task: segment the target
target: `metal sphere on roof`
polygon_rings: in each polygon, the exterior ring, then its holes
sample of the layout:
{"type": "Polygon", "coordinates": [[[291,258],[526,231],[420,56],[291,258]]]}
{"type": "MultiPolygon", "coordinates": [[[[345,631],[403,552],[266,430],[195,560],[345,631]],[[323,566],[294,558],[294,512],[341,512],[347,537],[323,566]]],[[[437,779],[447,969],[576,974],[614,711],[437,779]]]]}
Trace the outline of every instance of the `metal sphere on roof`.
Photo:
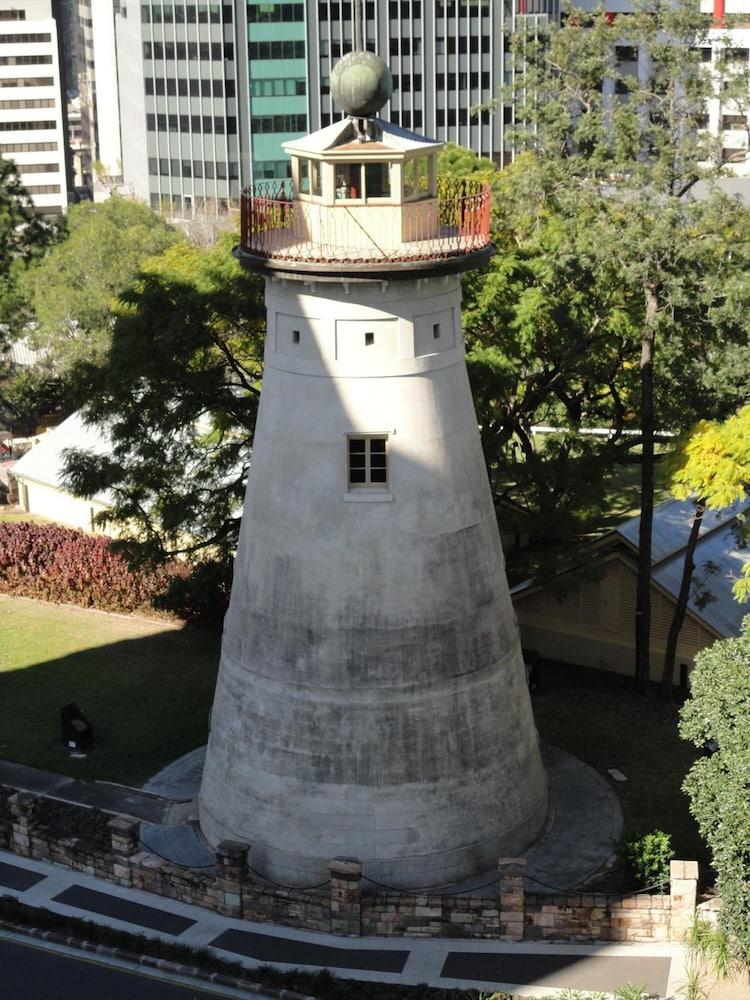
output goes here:
{"type": "Polygon", "coordinates": [[[362,117],[374,114],[384,106],[391,96],[393,88],[392,77],[389,67],[372,51],[355,50],[348,53],[336,63],[331,74],[330,89],[333,100],[346,114],[356,117],[362,117]]]}

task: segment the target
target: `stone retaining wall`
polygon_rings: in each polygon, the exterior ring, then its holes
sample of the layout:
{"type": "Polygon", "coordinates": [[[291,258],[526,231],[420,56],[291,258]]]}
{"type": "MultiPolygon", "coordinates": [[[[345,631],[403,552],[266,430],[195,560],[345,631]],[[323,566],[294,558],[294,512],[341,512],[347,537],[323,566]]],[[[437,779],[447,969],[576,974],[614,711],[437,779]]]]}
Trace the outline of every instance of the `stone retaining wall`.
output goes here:
{"type": "Polygon", "coordinates": [[[500,858],[495,892],[483,896],[389,891],[368,883],[358,860],[336,859],[331,862],[329,882],[313,889],[282,888],[256,877],[249,869],[250,847],[226,840],[217,847],[214,873],[177,866],[139,847],[139,821],[123,815],[109,820],[110,850],[95,848],[72,837],[59,838],[35,824],[34,815],[39,796],[19,791],[7,800],[13,822],[0,820],[0,846],[21,856],[51,861],[90,875],[238,918],[348,936],[367,935],[421,937],[483,938],[513,941],[529,940],[657,942],[681,939],[696,909],[697,862],[672,862],[670,895],[609,895],[572,893],[554,897],[524,892],[525,859],[500,858]]]}

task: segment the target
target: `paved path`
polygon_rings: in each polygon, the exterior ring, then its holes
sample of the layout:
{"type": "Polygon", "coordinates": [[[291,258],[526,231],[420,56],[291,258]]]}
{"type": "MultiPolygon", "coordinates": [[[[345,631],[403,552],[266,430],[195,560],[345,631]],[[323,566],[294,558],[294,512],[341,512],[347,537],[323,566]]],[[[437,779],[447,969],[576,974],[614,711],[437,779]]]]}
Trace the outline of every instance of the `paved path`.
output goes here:
{"type": "Polygon", "coordinates": [[[115,814],[126,814],[145,821],[156,823],[165,823],[173,806],[172,801],[156,794],[122,785],[99,782],[87,782],[5,760],[0,760],[0,783],[22,790],[38,793],[65,802],[84,805],[115,814]]]}
{"type": "MultiPolygon", "coordinates": [[[[83,997],[101,1000],[213,1000],[222,997],[247,997],[246,993],[232,990],[197,987],[194,982],[129,968],[123,963],[105,963],[71,954],[65,948],[41,947],[2,936],[0,940],[0,967],[2,971],[2,1000],[79,1000],[83,997]]],[[[257,994],[255,1000],[263,1000],[262,995],[257,994]]]]}
{"type": "Polygon", "coordinates": [[[27,904],[153,937],[211,949],[250,968],[270,964],[283,969],[304,968],[313,972],[326,967],[347,978],[483,990],[514,989],[527,995],[543,995],[565,987],[610,991],[628,981],[641,983],[662,996],[673,993],[684,976],[682,948],[674,945],[575,945],[405,938],[344,938],[225,918],[213,912],[135,890],[123,888],[65,868],[0,852],[0,894],[11,894],[27,904]]]}

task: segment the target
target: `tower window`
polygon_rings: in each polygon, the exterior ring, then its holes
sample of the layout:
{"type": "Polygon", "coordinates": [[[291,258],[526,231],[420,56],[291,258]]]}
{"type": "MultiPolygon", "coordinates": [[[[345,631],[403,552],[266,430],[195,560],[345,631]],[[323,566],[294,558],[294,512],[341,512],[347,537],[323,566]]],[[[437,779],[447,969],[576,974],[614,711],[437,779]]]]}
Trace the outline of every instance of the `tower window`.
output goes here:
{"type": "Polygon", "coordinates": [[[387,471],[386,436],[381,435],[376,436],[350,436],[348,440],[348,481],[350,487],[377,486],[387,486],[387,471]]]}
{"type": "Polygon", "coordinates": [[[293,330],[292,333],[292,342],[297,345],[300,341],[300,331],[298,330],[293,330]]]}
{"type": "Polygon", "coordinates": [[[439,339],[441,334],[440,327],[440,323],[436,324],[433,324],[433,339],[439,339]]]}
{"type": "Polygon", "coordinates": [[[365,346],[372,346],[374,343],[374,332],[365,332],[365,346]]]}

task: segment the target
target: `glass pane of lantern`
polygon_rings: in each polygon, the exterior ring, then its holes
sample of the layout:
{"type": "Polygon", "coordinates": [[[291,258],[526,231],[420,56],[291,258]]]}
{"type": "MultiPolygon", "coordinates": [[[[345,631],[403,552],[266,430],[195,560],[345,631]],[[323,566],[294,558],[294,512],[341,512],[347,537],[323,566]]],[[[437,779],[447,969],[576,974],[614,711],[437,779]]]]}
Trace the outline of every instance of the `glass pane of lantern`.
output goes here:
{"type": "Polygon", "coordinates": [[[340,164],[336,170],[336,186],[335,191],[337,200],[358,199],[362,197],[361,169],[361,164],[340,164]]]}
{"type": "Polygon", "coordinates": [[[390,171],[388,163],[366,163],[365,168],[366,198],[370,199],[373,198],[389,198],[391,193],[390,186],[390,171]]]}
{"type": "Polygon", "coordinates": [[[303,158],[299,158],[299,189],[301,194],[310,194],[310,160],[303,158]]]}

